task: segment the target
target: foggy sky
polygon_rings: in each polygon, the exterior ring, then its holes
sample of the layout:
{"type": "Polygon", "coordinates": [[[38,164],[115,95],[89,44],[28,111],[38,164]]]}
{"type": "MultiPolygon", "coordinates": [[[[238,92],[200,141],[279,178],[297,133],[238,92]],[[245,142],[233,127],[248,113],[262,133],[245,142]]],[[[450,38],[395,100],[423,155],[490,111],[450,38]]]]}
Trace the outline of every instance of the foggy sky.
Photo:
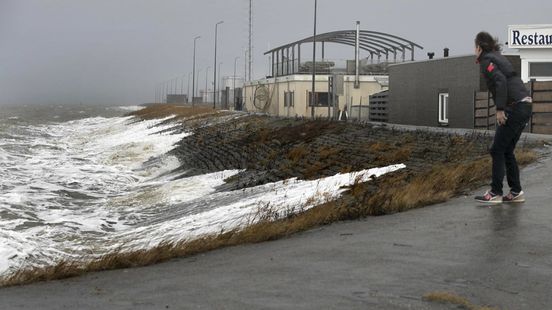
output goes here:
{"type": "MultiPolygon", "coordinates": [[[[219,27],[219,61],[223,62],[221,67],[222,75],[233,75],[234,58],[239,56],[238,75],[244,75],[244,51],[247,45],[248,13],[248,0],[6,0],[0,0],[0,104],[70,103],[135,104],[153,101],[155,88],[160,82],[180,76],[186,80],[192,67],[193,38],[198,35],[197,56],[198,81],[200,88],[204,88],[206,67],[210,66],[208,83],[212,82],[214,35],[215,22],[225,20],[219,27]]],[[[506,41],[508,24],[551,24],[552,1],[536,0],[449,1],[443,0],[392,0],[382,1],[360,0],[318,0],[318,33],[339,30],[354,29],[356,20],[361,21],[361,29],[385,32],[403,37],[424,46],[424,50],[416,54],[416,59],[424,59],[429,51],[441,57],[444,46],[450,48],[452,56],[473,53],[473,38],[478,31],[486,30],[506,41]]],[[[313,0],[253,0],[254,22],[253,38],[254,56],[253,78],[260,78],[267,74],[268,58],[262,54],[271,48],[312,35],[313,0]]],[[[354,48],[336,46],[326,49],[326,58],[346,59],[354,57],[354,48]]]]}

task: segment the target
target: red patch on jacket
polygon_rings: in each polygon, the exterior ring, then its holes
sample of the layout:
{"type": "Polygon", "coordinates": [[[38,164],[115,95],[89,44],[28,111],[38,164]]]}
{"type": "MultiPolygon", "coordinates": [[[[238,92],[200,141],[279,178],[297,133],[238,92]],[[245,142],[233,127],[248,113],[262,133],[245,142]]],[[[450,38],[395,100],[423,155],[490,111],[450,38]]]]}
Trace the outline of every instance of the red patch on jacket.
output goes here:
{"type": "Polygon", "coordinates": [[[495,65],[491,62],[488,66],[486,70],[488,70],[486,71],[490,73],[493,72],[495,69],[495,65]]]}

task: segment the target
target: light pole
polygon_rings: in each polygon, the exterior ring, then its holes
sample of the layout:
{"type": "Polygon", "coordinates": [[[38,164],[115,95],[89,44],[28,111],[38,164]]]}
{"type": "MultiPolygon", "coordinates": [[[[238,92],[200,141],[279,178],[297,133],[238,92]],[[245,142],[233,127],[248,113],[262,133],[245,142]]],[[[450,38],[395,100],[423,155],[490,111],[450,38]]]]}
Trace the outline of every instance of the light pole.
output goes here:
{"type": "Polygon", "coordinates": [[[194,38],[194,42],[193,61],[193,66],[192,89],[192,108],[194,105],[194,101],[193,101],[195,94],[195,70],[196,52],[196,43],[197,39],[201,38],[201,36],[197,36],[194,38]]]}
{"type": "MultiPolygon", "coordinates": [[[[218,25],[224,23],[224,21],[220,21],[215,24],[215,40],[214,59],[214,69],[213,67],[214,73],[214,79],[213,77],[214,83],[214,90],[216,90],[217,84],[217,72],[216,68],[217,60],[217,43],[218,29],[218,25]]],[[[216,107],[216,96],[214,96],[213,109],[217,108],[216,107]]]]}
{"type": "Polygon", "coordinates": [[[208,77],[209,73],[208,75],[209,69],[212,67],[208,66],[206,70],[205,79],[205,101],[203,102],[208,102],[208,77]]]}
{"type": "Polygon", "coordinates": [[[169,81],[165,81],[165,103],[167,103],[167,96],[169,92],[169,81]]]}
{"type": "MultiPolygon", "coordinates": [[[[198,81],[199,79],[200,74],[202,70],[203,69],[198,69],[197,75],[198,77],[198,81]]],[[[197,88],[196,90],[198,96],[199,94],[199,83],[197,83],[197,88]]]]}
{"type": "Polygon", "coordinates": [[[314,25],[313,46],[313,57],[312,64],[313,62],[312,75],[312,81],[311,102],[311,116],[314,120],[315,114],[314,108],[315,106],[315,89],[316,67],[316,61],[315,63],[316,55],[316,37],[317,15],[317,0],[315,0],[314,7],[314,25]]]}
{"type": "Polygon", "coordinates": [[[248,51],[246,48],[244,58],[244,65],[245,69],[244,74],[244,82],[248,80],[247,77],[247,61],[248,51]]]}
{"type": "Polygon", "coordinates": [[[218,67],[219,82],[218,89],[218,94],[220,97],[221,103],[220,103],[221,105],[221,109],[222,107],[222,101],[221,94],[220,83],[221,85],[220,80],[220,73],[222,62],[219,62],[218,67]]]}
{"type": "Polygon", "coordinates": [[[192,72],[189,72],[188,77],[187,93],[187,100],[188,102],[190,95],[189,97],[190,93],[190,81],[192,72]]]}
{"type": "Polygon", "coordinates": [[[235,87],[236,81],[236,72],[237,62],[240,57],[235,57],[234,66],[233,83],[233,99],[234,107],[236,104],[236,85],[235,87]]]}

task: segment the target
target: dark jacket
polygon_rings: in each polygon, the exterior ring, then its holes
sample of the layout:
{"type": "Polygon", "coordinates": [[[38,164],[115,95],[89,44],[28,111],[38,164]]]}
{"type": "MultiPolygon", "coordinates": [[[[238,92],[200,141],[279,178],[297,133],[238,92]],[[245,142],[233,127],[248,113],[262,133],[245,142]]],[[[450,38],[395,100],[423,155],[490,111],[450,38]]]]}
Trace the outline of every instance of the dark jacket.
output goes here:
{"type": "Polygon", "coordinates": [[[507,106],[509,104],[518,102],[527,97],[530,96],[529,92],[518,75],[514,70],[512,65],[503,55],[498,52],[483,52],[478,59],[482,73],[486,80],[488,88],[492,94],[497,110],[504,110],[507,106]]]}

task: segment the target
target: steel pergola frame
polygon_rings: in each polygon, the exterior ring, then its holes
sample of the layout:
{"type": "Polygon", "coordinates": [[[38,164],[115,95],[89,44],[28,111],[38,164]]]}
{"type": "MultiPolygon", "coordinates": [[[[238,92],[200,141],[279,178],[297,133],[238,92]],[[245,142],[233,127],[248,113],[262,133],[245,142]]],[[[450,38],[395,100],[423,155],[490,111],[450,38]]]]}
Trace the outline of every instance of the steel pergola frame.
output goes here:
{"type": "MultiPolygon", "coordinates": [[[[341,44],[355,47],[357,43],[357,30],[340,30],[316,35],[316,39],[312,36],[274,48],[264,53],[264,55],[272,54],[272,76],[280,76],[288,74],[291,72],[297,72],[295,59],[297,54],[298,67],[301,63],[301,44],[314,42],[322,44],[322,59],[325,59],[325,43],[330,43],[341,44]]],[[[388,61],[391,54],[396,62],[398,52],[401,53],[401,58],[404,62],[406,52],[410,50],[410,59],[414,61],[414,53],[416,48],[423,49],[421,45],[406,39],[390,34],[374,31],[360,30],[358,45],[360,49],[369,53],[372,60],[376,55],[379,62],[382,55],[388,61]]]]}

